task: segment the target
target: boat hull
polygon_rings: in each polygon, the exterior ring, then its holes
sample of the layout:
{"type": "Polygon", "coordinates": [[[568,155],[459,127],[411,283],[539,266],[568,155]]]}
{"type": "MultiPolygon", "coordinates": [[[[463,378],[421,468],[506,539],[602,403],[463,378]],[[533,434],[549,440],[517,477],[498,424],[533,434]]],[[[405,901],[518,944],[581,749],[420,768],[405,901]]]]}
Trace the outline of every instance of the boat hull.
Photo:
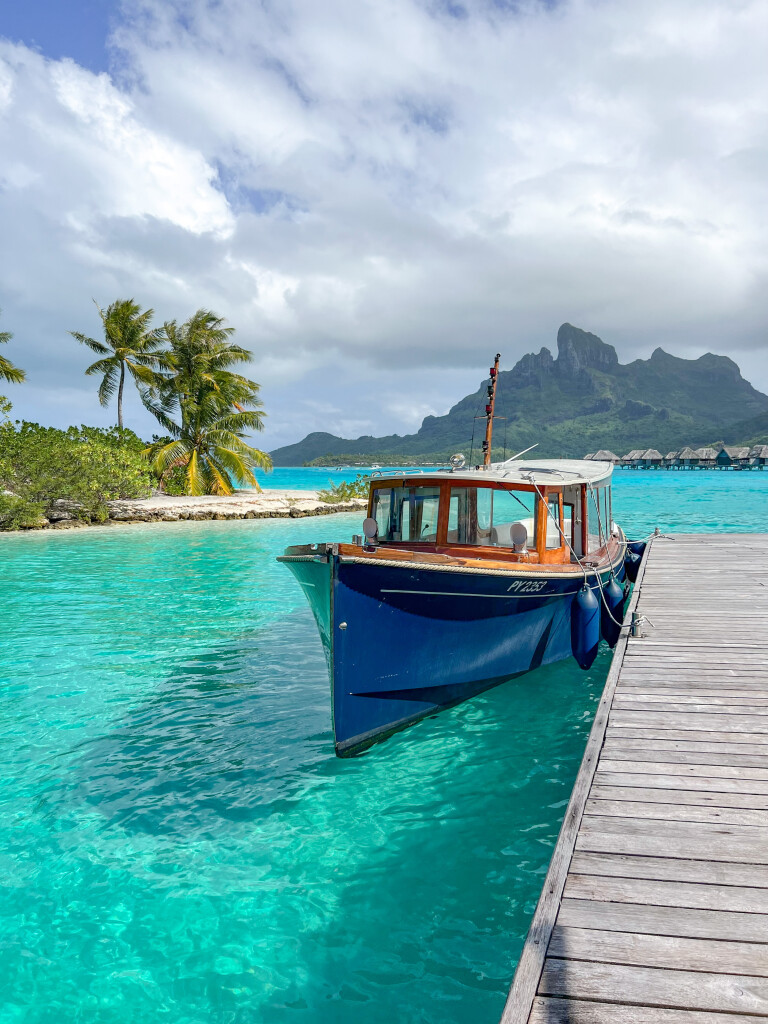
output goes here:
{"type": "MultiPolygon", "coordinates": [[[[393,564],[382,560],[342,558],[332,550],[315,556],[282,557],[308,595],[329,663],[336,753],[340,756],[353,756],[399,729],[540,666],[564,659],[572,655],[571,604],[585,580],[581,573],[503,572],[393,564]]],[[[599,573],[605,583],[613,571],[620,583],[624,581],[623,551],[599,573]]],[[[598,589],[597,577],[591,573],[588,585],[598,589]]]]}

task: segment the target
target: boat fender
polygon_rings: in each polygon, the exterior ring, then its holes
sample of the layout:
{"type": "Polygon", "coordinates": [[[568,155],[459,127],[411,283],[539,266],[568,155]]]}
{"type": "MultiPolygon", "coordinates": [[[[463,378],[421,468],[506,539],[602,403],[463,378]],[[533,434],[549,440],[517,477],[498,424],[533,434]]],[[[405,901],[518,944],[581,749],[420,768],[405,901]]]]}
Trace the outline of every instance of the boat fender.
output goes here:
{"type": "Polygon", "coordinates": [[[625,556],[624,562],[626,575],[630,582],[634,583],[637,577],[641,561],[641,555],[634,552],[628,547],[625,556]]]}
{"type": "Polygon", "coordinates": [[[624,612],[624,589],[613,577],[603,586],[601,606],[601,634],[611,648],[615,647],[620,635],[621,624],[624,612]]]}
{"type": "Polygon", "coordinates": [[[585,585],[574,597],[571,608],[571,632],[572,652],[575,659],[581,668],[586,670],[591,667],[597,654],[600,638],[600,604],[594,592],[585,585]]]}

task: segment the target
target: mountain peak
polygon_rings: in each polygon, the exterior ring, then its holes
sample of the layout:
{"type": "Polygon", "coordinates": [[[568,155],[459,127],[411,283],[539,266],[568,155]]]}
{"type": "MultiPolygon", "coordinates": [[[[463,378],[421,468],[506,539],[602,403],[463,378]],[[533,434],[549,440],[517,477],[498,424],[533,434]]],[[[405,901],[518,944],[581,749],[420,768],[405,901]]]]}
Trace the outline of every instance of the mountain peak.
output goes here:
{"type": "Polygon", "coordinates": [[[597,336],[567,323],[563,323],[558,331],[557,338],[558,356],[556,362],[557,370],[572,375],[588,369],[594,369],[610,372],[618,365],[618,356],[613,346],[604,342],[597,336]]]}

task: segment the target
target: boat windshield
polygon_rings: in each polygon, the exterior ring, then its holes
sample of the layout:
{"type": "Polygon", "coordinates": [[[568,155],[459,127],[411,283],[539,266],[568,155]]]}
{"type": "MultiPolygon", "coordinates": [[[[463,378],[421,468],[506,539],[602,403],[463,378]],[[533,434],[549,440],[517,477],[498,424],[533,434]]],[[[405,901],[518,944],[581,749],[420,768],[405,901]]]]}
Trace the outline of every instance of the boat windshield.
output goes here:
{"type": "Polygon", "coordinates": [[[511,535],[512,527],[520,523],[526,530],[526,544],[532,547],[535,543],[535,509],[536,495],[530,492],[495,489],[488,487],[455,487],[451,489],[447,541],[453,543],[489,546],[512,547],[513,543],[511,535]]]}
{"type": "Polygon", "coordinates": [[[400,486],[373,489],[372,516],[377,520],[379,540],[386,541],[436,542],[437,534],[440,491],[439,486],[423,487],[405,487],[400,486]]]}
{"type": "MultiPolygon", "coordinates": [[[[537,542],[536,531],[538,497],[534,492],[484,486],[452,486],[444,492],[448,502],[447,535],[439,538],[441,543],[510,548],[521,547],[535,548],[537,542]]],[[[439,485],[426,486],[398,486],[374,488],[372,496],[372,516],[377,520],[379,540],[383,542],[411,542],[434,543],[438,542],[438,520],[441,490],[439,485]]],[[[559,548],[562,542],[558,524],[560,520],[559,498],[554,495],[549,501],[545,548],[559,548]]]]}

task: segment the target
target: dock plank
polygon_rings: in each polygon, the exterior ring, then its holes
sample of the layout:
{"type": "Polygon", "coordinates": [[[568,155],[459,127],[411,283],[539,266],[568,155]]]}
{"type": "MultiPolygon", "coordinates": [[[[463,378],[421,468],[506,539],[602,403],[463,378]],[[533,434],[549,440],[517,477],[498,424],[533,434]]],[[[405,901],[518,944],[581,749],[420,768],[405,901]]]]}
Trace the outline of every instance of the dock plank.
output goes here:
{"type": "Polygon", "coordinates": [[[641,636],[620,639],[538,906],[502,1016],[502,1024],[726,1024],[768,1018],[768,628],[768,533],[658,539],[647,548],[624,623],[636,612],[648,617],[641,636]],[[727,607],[728,628],[723,630],[723,612],[727,607]]]}

